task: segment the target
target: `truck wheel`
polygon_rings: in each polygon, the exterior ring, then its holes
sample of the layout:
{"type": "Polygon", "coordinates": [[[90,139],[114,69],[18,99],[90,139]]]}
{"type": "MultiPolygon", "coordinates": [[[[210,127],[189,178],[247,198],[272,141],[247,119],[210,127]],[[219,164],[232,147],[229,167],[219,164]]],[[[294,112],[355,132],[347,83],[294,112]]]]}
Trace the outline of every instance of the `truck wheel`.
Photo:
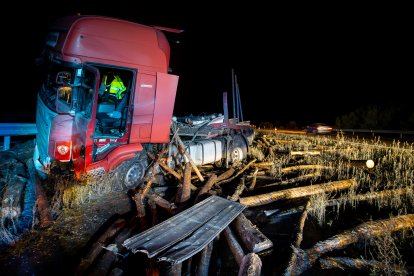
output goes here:
{"type": "Polygon", "coordinates": [[[133,189],[139,186],[142,182],[144,178],[148,162],[145,152],[139,152],[136,157],[133,158],[122,163],[119,167],[117,174],[123,189],[133,189]]]}
{"type": "Polygon", "coordinates": [[[235,162],[244,160],[247,156],[247,144],[244,138],[240,135],[236,135],[230,143],[229,147],[229,151],[230,163],[234,163],[235,162]]]}

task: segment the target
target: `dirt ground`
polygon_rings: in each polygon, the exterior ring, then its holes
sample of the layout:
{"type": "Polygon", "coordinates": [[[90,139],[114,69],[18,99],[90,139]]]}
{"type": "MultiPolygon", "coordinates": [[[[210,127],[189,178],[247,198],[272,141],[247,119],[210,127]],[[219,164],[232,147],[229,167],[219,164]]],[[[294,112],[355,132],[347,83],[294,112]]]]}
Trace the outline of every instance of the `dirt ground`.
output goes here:
{"type": "Polygon", "coordinates": [[[45,229],[37,229],[31,230],[24,234],[21,239],[11,246],[4,246],[0,252],[0,265],[3,275],[46,275],[58,271],[68,275],[73,275],[78,262],[88,244],[101,229],[106,229],[105,225],[111,223],[114,219],[131,211],[133,207],[130,202],[129,197],[123,192],[108,194],[93,202],[85,208],[80,207],[63,210],[58,216],[52,226],[45,229]]]}
{"type": "MultiPolygon", "coordinates": [[[[72,275],[84,251],[97,235],[116,219],[129,213],[135,208],[126,192],[120,191],[106,194],[87,204],[71,208],[65,208],[54,213],[55,220],[50,227],[42,229],[37,226],[33,228],[26,230],[16,242],[10,245],[1,244],[0,249],[0,266],[2,275],[48,275],[59,271],[59,274],[72,275]]],[[[28,179],[27,171],[23,171],[25,162],[31,157],[33,152],[32,141],[18,144],[9,151],[0,153],[1,168],[0,175],[2,192],[11,176],[11,168],[20,170],[16,174],[23,175],[28,179]]]]}

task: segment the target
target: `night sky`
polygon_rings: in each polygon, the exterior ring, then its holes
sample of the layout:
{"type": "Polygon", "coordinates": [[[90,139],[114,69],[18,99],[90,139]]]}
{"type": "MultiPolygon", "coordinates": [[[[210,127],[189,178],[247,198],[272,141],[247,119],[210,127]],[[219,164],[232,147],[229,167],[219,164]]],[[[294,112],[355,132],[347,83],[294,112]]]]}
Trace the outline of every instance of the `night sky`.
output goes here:
{"type": "Polygon", "coordinates": [[[335,117],[348,113],[361,106],[372,104],[408,103],[407,98],[412,91],[412,22],[407,7],[385,6],[302,6],[298,4],[290,7],[258,5],[254,2],[244,5],[239,3],[226,7],[206,2],[195,2],[189,5],[164,5],[160,2],[142,5],[134,1],[116,1],[108,5],[97,2],[86,5],[71,1],[55,2],[51,7],[44,4],[14,4],[12,20],[2,18],[3,28],[3,45],[6,49],[3,59],[3,72],[7,72],[8,85],[12,86],[11,92],[7,92],[3,84],[3,93],[10,101],[1,110],[0,122],[34,122],[36,94],[41,82],[33,61],[40,53],[47,26],[58,17],[77,13],[103,15],[126,19],[138,23],[184,29],[182,34],[168,35],[171,46],[171,72],[180,76],[174,114],[179,115],[222,112],[222,91],[228,91],[231,95],[231,67],[235,70],[239,82],[244,118],[256,122],[264,121],[285,123],[293,120],[302,125],[318,122],[335,123],[335,117]]]}

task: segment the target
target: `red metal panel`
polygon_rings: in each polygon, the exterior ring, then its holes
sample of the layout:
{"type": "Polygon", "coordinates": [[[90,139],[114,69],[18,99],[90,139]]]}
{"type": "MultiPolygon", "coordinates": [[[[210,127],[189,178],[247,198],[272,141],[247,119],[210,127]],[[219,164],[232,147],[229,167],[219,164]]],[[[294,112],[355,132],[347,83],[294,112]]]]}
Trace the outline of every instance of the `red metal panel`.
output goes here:
{"type": "Polygon", "coordinates": [[[49,139],[49,145],[48,152],[49,156],[54,157],[55,149],[55,142],[66,141],[71,141],[72,139],[72,133],[73,117],[69,115],[63,114],[58,114],[53,120],[51,124],[50,136],[49,139]]]}
{"type": "Polygon", "coordinates": [[[144,74],[140,73],[138,76],[137,84],[135,90],[137,91],[134,100],[134,109],[130,139],[130,143],[143,142],[141,143],[150,142],[151,134],[151,128],[153,123],[154,107],[155,95],[156,79],[156,75],[144,74]]]}
{"type": "Polygon", "coordinates": [[[101,167],[105,169],[105,171],[108,171],[113,169],[122,162],[129,159],[133,158],[137,152],[144,150],[142,146],[139,142],[135,144],[129,144],[120,146],[116,148],[108,154],[108,156],[101,160],[97,162],[95,162],[89,165],[86,170],[88,171],[101,167]]]}
{"type": "MultiPolygon", "coordinates": [[[[167,72],[168,66],[168,53],[159,47],[159,39],[165,39],[165,37],[157,35],[157,31],[155,28],[131,22],[110,18],[95,16],[79,16],[72,19],[73,24],[67,35],[67,39],[62,50],[63,54],[67,55],[121,62],[135,65],[138,67],[144,66],[153,70],[158,71],[167,72]]],[[[70,20],[62,24],[70,25],[70,20]]],[[[162,46],[169,45],[161,42],[162,46]]]]}
{"type": "Polygon", "coordinates": [[[171,120],[172,116],[176,93],[178,82],[178,76],[161,73],[157,72],[157,82],[155,102],[154,115],[153,122],[153,126],[151,134],[151,143],[164,143],[168,142],[169,137],[171,120]]]}

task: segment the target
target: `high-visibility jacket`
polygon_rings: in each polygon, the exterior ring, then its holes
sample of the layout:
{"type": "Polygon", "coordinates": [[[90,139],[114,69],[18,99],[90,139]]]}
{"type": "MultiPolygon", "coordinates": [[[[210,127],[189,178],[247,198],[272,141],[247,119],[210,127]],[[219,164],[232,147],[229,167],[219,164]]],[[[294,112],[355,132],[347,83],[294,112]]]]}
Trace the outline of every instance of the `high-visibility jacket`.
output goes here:
{"type": "Polygon", "coordinates": [[[123,83],[120,77],[119,76],[115,76],[113,81],[108,85],[106,82],[107,80],[105,75],[104,79],[104,83],[108,90],[109,90],[109,94],[111,94],[117,98],[119,100],[121,100],[123,96],[123,92],[125,92],[126,88],[123,83]]]}

